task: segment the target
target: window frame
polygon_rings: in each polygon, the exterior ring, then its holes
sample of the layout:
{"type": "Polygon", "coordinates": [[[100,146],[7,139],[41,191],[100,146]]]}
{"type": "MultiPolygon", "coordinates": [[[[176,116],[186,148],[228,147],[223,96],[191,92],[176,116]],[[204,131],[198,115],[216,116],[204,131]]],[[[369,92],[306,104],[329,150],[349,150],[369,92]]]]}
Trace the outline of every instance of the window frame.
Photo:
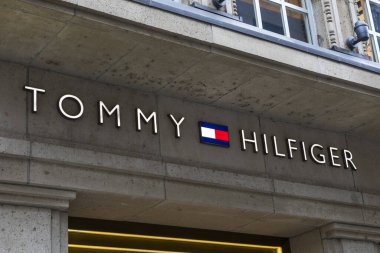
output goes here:
{"type": "Polygon", "coordinates": [[[372,43],[372,45],[370,45],[375,47],[373,51],[374,51],[374,55],[375,59],[376,62],[380,62],[380,47],[379,43],[378,38],[380,39],[380,32],[376,32],[375,28],[375,24],[373,19],[372,12],[370,4],[371,2],[379,5],[380,7],[380,0],[367,0],[365,1],[366,7],[366,13],[370,23],[369,28],[369,32],[372,43]],[[372,42],[372,37],[373,39],[373,41],[372,42]]]}
{"type": "MultiPolygon", "coordinates": [[[[283,25],[284,31],[284,35],[280,34],[281,36],[285,36],[292,39],[290,35],[290,30],[289,25],[288,18],[286,14],[287,12],[287,7],[291,10],[299,12],[304,14],[306,25],[306,30],[308,42],[303,41],[295,39],[295,40],[314,45],[318,45],[315,21],[313,17],[313,8],[310,0],[302,0],[305,6],[302,7],[286,2],[286,0],[265,0],[275,4],[280,5],[283,25]]],[[[252,2],[255,14],[257,27],[263,29],[262,17],[260,9],[260,0],[251,0],[252,2]]]]}

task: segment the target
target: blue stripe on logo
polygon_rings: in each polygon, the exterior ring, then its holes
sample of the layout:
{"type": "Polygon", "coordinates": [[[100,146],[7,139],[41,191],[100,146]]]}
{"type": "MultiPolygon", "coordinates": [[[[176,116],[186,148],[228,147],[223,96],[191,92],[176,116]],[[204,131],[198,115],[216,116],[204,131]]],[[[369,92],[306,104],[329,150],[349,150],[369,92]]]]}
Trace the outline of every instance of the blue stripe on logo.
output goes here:
{"type": "Polygon", "coordinates": [[[218,140],[210,138],[205,137],[201,137],[201,143],[205,143],[217,145],[225,147],[229,147],[230,146],[229,141],[218,140]]]}
{"type": "Polygon", "coordinates": [[[228,133],[228,128],[227,126],[219,125],[211,123],[205,122],[200,121],[199,123],[200,127],[203,127],[210,128],[223,131],[227,131],[228,133]]]}

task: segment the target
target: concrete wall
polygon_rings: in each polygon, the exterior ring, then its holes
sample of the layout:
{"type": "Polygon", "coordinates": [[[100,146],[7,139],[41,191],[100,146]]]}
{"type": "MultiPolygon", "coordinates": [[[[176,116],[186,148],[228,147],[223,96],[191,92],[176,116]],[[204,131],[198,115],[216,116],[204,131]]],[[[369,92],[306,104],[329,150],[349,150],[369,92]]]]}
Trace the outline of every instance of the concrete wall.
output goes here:
{"type": "MultiPolygon", "coordinates": [[[[380,163],[378,143],[358,137],[299,126],[263,118],[251,113],[238,112],[167,97],[73,77],[57,73],[6,62],[0,63],[2,97],[0,111],[1,119],[1,182],[76,191],[79,197],[71,202],[69,215],[107,219],[124,220],[280,236],[293,237],[332,222],[353,223],[372,226],[380,224],[379,203],[380,182],[375,170],[380,163]],[[239,129],[277,136],[280,153],[285,151],[285,138],[292,138],[309,144],[318,143],[326,147],[330,146],[351,149],[358,171],[303,161],[299,150],[292,159],[273,156],[273,146],[269,144],[269,154],[265,155],[259,142],[260,153],[253,152],[253,145],[247,144],[247,151],[242,151],[239,136],[239,129]],[[227,149],[199,143],[198,120],[228,125],[231,137],[231,147],[227,149]],[[84,103],[84,113],[82,119],[68,120],[59,113],[56,102],[65,94],[77,95],[84,103]],[[97,100],[103,100],[108,107],[121,104],[121,127],[116,129],[114,117],[106,118],[103,125],[98,124],[97,100]],[[158,134],[152,134],[152,124],[143,124],[140,132],[136,131],[136,107],[141,108],[146,115],[156,110],[158,117],[158,134]],[[45,94],[38,94],[38,112],[32,113],[32,93],[22,90],[25,84],[47,90],[45,94]],[[185,120],[181,128],[181,138],[175,138],[175,128],[168,116],[169,112],[178,118],[184,116],[185,120]]],[[[75,114],[79,108],[68,100],[64,107],[67,112],[75,114]]]]}
{"type": "Polygon", "coordinates": [[[377,241],[374,241],[368,238],[367,239],[359,238],[362,232],[360,228],[356,228],[355,232],[357,237],[346,238],[345,239],[343,235],[341,238],[321,238],[321,232],[319,229],[308,232],[295,237],[290,239],[291,245],[291,252],[294,253],[310,252],[311,253],[350,253],[361,252],[376,253],[380,252],[380,248],[377,241]]]}
{"type": "Polygon", "coordinates": [[[60,253],[67,252],[67,213],[63,213],[49,209],[9,205],[0,205],[0,252],[15,253],[23,252],[60,253]]]}
{"type": "MultiPolygon", "coordinates": [[[[11,22],[0,24],[4,43],[0,44],[0,58],[8,60],[0,62],[0,221],[0,228],[7,232],[0,235],[0,252],[67,252],[67,215],[82,217],[131,221],[288,237],[293,253],[378,252],[380,217],[380,180],[377,172],[380,162],[379,121],[375,119],[378,112],[378,76],[374,73],[197,21],[127,1],[111,1],[105,6],[99,1],[68,1],[67,6],[41,5],[17,1],[1,3],[0,15],[11,22]],[[267,155],[263,153],[261,133],[277,136],[279,152],[286,154],[286,139],[290,138],[310,144],[316,143],[352,151],[358,170],[313,163],[310,157],[305,163],[299,148],[291,159],[274,155],[274,147],[270,143],[267,155]],[[231,139],[230,149],[199,143],[198,120],[228,125],[231,139]],[[65,94],[75,95],[84,102],[84,115],[75,121],[64,118],[57,107],[58,100],[65,94]],[[105,118],[105,124],[99,125],[97,103],[100,99],[110,108],[119,103],[121,110],[121,128],[115,127],[115,117],[105,118]],[[146,115],[157,111],[158,134],[152,134],[152,124],[142,124],[142,131],[136,131],[136,108],[140,108],[146,115]],[[241,151],[240,129],[257,132],[259,152],[254,152],[252,144],[247,144],[247,151],[241,151]],[[46,94],[38,94],[38,111],[33,113],[32,93],[23,89],[25,85],[46,89],[46,94]],[[181,138],[175,138],[175,127],[168,117],[169,112],[178,119],[184,115],[185,120],[181,127],[181,138]],[[109,15],[128,21],[123,23],[108,19],[109,15]],[[102,14],[105,18],[84,12],[88,9],[102,14]],[[29,34],[19,42],[14,34],[29,34]]],[[[339,29],[334,27],[335,44],[342,45],[344,36],[349,34],[348,5],[338,9],[343,2],[332,2],[335,17],[344,17],[339,29]]],[[[329,47],[332,39],[324,24],[318,26],[322,46],[329,47]]],[[[317,17],[325,22],[326,1],[314,1],[317,17]]],[[[78,105],[68,100],[63,106],[68,113],[76,114],[78,105]]],[[[343,165],[341,156],[337,161],[343,165]]]]}

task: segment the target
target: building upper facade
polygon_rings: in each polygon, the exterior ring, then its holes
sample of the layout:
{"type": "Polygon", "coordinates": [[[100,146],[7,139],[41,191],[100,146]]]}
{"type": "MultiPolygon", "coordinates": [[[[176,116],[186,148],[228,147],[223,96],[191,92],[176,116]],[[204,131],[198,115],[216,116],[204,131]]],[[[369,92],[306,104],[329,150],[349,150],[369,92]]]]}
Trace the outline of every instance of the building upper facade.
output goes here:
{"type": "Polygon", "coordinates": [[[369,40],[361,43],[354,51],[360,54],[368,56],[373,61],[379,62],[379,52],[380,2],[376,0],[334,1],[290,0],[227,0],[223,1],[211,0],[176,0],[175,3],[179,3],[205,9],[212,12],[216,15],[223,15],[223,13],[228,13],[243,23],[290,38],[317,46],[326,48],[330,48],[336,46],[348,49],[346,43],[348,36],[353,35],[355,22],[359,20],[366,22],[369,26],[371,36],[369,40]],[[213,12],[213,8],[218,11],[213,12]]]}

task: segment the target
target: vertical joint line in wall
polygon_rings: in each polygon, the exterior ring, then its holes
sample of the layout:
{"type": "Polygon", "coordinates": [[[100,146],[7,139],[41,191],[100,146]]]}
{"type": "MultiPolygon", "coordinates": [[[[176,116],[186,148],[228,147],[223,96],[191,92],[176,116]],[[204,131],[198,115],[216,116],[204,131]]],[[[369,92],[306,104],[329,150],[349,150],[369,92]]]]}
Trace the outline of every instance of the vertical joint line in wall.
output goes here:
{"type": "Polygon", "coordinates": [[[160,125],[159,118],[160,118],[158,113],[159,111],[159,106],[158,99],[159,99],[157,94],[154,95],[155,99],[155,106],[157,113],[157,122],[158,128],[157,126],[158,131],[157,136],[158,134],[159,155],[161,159],[161,162],[163,162],[163,159],[161,149],[161,142],[160,125]]]}
{"type": "MultiPolygon", "coordinates": [[[[364,207],[364,197],[362,192],[358,190],[356,183],[354,173],[356,172],[352,170],[351,169],[352,179],[353,177],[354,189],[357,190],[360,194],[362,202],[362,206],[361,206],[363,222],[365,222],[364,207]]],[[[346,132],[344,135],[346,145],[346,149],[349,149],[348,141],[348,137],[346,132]]]]}
{"type": "MultiPolygon", "coordinates": [[[[357,187],[355,179],[354,172],[355,171],[351,170],[352,177],[353,179],[354,189],[358,190],[357,187]]],[[[348,141],[348,137],[346,132],[344,135],[345,141],[346,149],[349,149],[348,141]]]]}
{"type": "MultiPolygon", "coordinates": [[[[273,213],[276,213],[275,206],[274,196],[276,191],[274,181],[274,179],[271,179],[273,189],[272,198],[273,213]]],[[[263,155],[264,166],[266,174],[266,176],[269,180],[270,179],[269,177],[269,173],[267,167],[266,157],[267,156],[263,155]]],[[[262,125],[261,122],[261,118],[262,117],[258,116],[259,127],[260,133],[263,133],[262,125]]]]}
{"type": "Polygon", "coordinates": [[[50,245],[51,243],[50,247],[50,251],[53,253],[54,253],[53,238],[54,234],[53,236],[53,212],[51,208],[50,210],[50,245]]]}
{"type": "Polygon", "coordinates": [[[325,252],[324,241],[323,243],[322,233],[320,228],[318,228],[319,235],[320,235],[322,250],[323,253],[325,252]]]}
{"type": "Polygon", "coordinates": [[[63,238],[62,229],[62,213],[60,212],[58,212],[59,224],[59,228],[58,232],[59,238],[59,253],[63,253],[61,252],[62,246],[62,236],[63,238]]]}
{"type": "Polygon", "coordinates": [[[98,80],[112,69],[112,68],[118,66],[116,65],[122,61],[122,59],[123,59],[133,52],[139,45],[139,43],[135,43],[137,44],[132,47],[132,48],[117,59],[111,63],[109,65],[104,71],[95,77],[95,80],[98,80]]]}
{"type": "Polygon", "coordinates": [[[35,60],[36,59],[40,56],[45,49],[54,41],[56,40],[59,35],[60,34],[62,33],[75,16],[76,15],[76,11],[74,8],[73,16],[68,20],[65,23],[59,31],[55,33],[45,45],[31,58],[27,65],[30,66],[32,65],[35,60]]]}
{"type": "Polygon", "coordinates": [[[167,87],[172,83],[178,79],[181,76],[187,72],[192,68],[201,62],[202,60],[210,55],[212,47],[210,46],[208,46],[208,50],[205,56],[199,57],[198,56],[194,63],[187,67],[179,73],[175,75],[168,82],[157,90],[158,91],[160,91],[167,87]]]}
{"type": "MultiPolygon", "coordinates": [[[[269,174],[267,168],[266,157],[267,156],[263,155],[264,166],[267,177],[269,177],[269,174]]],[[[260,133],[263,133],[261,122],[261,116],[258,116],[259,127],[260,133]]]]}
{"type": "MultiPolygon", "coordinates": [[[[167,197],[166,182],[168,173],[167,170],[167,166],[163,158],[161,148],[161,140],[160,127],[159,118],[159,114],[157,114],[158,128],[158,136],[159,154],[161,162],[164,167],[165,171],[165,175],[163,179],[164,201],[165,201],[167,197]]],[[[155,103],[157,112],[159,112],[159,101],[158,103],[159,98],[157,94],[155,94],[155,103]]],[[[160,204],[162,202],[161,200],[160,204]]]]}
{"type": "MultiPolygon", "coordinates": [[[[29,129],[29,105],[30,105],[29,101],[29,97],[27,92],[25,92],[26,112],[25,116],[26,120],[26,139],[29,143],[28,149],[28,153],[27,172],[27,184],[30,184],[30,176],[31,158],[31,143],[29,129]]],[[[30,77],[30,68],[31,67],[27,66],[26,73],[26,85],[29,85],[30,77]]]]}
{"type": "MultiPolygon", "coordinates": [[[[23,93],[25,94],[26,112],[25,110],[26,124],[25,128],[26,132],[26,139],[29,140],[29,101],[29,97],[27,92],[23,93]]],[[[28,65],[26,68],[26,78],[25,85],[29,85],[29,73],[30,69],[28,65]]]]}
{"type": "MultiPolygon", "coordinates": [[[[166,199],[167,193],[166,186],[166,182],[168,173],[167,169],[167,165],[163,158],[162,154],[161,141],[160,127],[159,120],[159,114],[157,114],[158,126],[158,138],[159,150],[159,154],[161,162],[164,167],[165,171],[165,175],[163,179],[164,195],[164,202],[166,199]]],[[[159,98],[157,94],[155,94],[155,103],[157,111],[157,112],[161,111],[159,109],[159,101],[158,103],[159,98]]]]}
{"type": "Polygon", "coordinates": [[[166,201],[167,197],[166,181],[167,181],[168,176],[167,163],[163,161],[163,159],[161,159],[162,161],[162,163],[165,169],[165,175],[163,179],[163,183],[164,197],[164,201],[166,201]]]}

